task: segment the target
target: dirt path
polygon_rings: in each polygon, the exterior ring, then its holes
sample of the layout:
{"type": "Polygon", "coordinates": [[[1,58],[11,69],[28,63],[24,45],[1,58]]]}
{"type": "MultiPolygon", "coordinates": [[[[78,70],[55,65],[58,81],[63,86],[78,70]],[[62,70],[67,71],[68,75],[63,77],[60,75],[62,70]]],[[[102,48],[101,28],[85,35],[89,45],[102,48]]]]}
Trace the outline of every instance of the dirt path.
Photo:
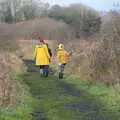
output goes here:
{"type": "MultiPolygon", "coordinates": [[[[32,114],[33,116],[33,120],[120,120],[120,116],[119,113],[115,113],[112,111],[107,110],[105,105],[97,97],[89,93],[89,91],[85,91],[81,89],[77,89],[75,85],[71,84],[69,84],[69,80],[63,80],[59,81],[54,75],[51,75],[47,78],[41,78],[38,71],[37,72],[29,73],[24,74],[23,78],[26,84],[30,87],[31,93],[35,99],[35,101],[33,101],[33,106],[34,110],[32,114]]],[[[28,66],[33,66],[33,61],[29,60],[24,60],[24,63],[28,66]]]]}

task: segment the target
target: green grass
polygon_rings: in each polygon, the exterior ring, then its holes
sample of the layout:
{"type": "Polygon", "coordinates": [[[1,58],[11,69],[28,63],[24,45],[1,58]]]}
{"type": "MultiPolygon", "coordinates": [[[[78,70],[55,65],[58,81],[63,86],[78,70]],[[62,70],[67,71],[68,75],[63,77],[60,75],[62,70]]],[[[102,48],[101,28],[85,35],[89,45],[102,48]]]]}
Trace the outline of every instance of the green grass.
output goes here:
{"type": "MultiPolygon", "coordinates": [[[[61,80],[57,80],[59,79],[55,76],[58,74],[51,75],[47,78],[40,77],[39,72],[34,72],[21,74],[21,69],[20,71],[14,72],[13,71],[14,80],[19,82],[22,84],[20,87],[19,93],[17,97],[18,98],[17,103],[13,108],[3,109],[1,109],[0,113],[2,113],[0,116],[0,120],[40,120],[43,118],[46,120],[120,120],[120,90],[119,85],[117,85],[113,87],[108,87],[104,85],[100,85],[87,83],[83,83],[81,79],[77,78],[67,75],[66,79],[61,80]],[[30,113],[32,113],[32,117],[30,113]]],[[[27,66],[30,66],[30,62],[29,65],[27,66]]],[[[22,73],[24,72],[23,70],[22,73]]]]}
{"type": "Polygon", "coordinates": [[[23,82],[20,76],[21,76],[22,73],[23,75],[23,70],[19,70],[15,71],[12,71],[11,75],[13,80],[15,80],[12,82],[15,82],[18,87],[16,90],[17,90],[16,104],[8,107],[6,108],[0,108],[0,120],[32,120],[32,115],[29,113],[32,113],[33,109],[32,110],[32,105],[31,105],[34,101],[34,100],[31,95],[29,91],[29,87],[24,84],[23,83],[23,82]]]}
{"type": "Polygon", "coordinates": [[[70,84],[75,84],[78,89],[80,88],[86,91],[90,91],[88,92],[96,96],[102,101],[106,104],[106,106],[110,108],[111,109],[110,107],[113,106],[117,109],[120,110],[120,103],[119,105],[120,101],[120,85],[118,84],[113,86],[107,87],[106,85],[102,84],[96,84],[90,83],[92,84],[88,83],[83,83],[80,79],[72,77],[73,78],[68,77],[70,78],[67,78],[70,84]]]}
{"type": "Polygon", "coordinates": [[[23,76],[24,81],[30,88],[30,89],[32,96],[37,100],[33,103],[34,115],[33,114],[34,119],[32,120],[36,120],[36,118],[44,118],[47,120],[120,120],[120,116],[119,111],[120,113],[120,108],[118,104],[120,103],[120,97],[119,93],[117,89],[112,87],[108,87],[104,85],[100,85],[84,83],[83,84],[82,80],[74,77],[68,76],[63,80],[58,80],[56,76],[55,75],[51,75],[47,78],[41,78],[38,71],[33,73],[28,73],[23,76]]]}

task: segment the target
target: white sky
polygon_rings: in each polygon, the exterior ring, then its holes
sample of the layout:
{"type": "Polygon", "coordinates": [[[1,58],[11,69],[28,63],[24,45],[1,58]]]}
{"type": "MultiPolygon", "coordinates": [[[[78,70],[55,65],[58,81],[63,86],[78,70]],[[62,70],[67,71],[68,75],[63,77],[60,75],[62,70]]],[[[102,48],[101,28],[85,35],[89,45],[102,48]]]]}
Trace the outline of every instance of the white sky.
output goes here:
{"type": "Polygon", "coordinates": [[[109,10],[113,8],[113,4],[116,3],[118,3],[119,2],[120,4],[120,0],[43,0],[46,2],[50,3],[51,5],[58,4],[66,6],[67,5],[74,3],[83,3],[98,10],[109,10]]]}

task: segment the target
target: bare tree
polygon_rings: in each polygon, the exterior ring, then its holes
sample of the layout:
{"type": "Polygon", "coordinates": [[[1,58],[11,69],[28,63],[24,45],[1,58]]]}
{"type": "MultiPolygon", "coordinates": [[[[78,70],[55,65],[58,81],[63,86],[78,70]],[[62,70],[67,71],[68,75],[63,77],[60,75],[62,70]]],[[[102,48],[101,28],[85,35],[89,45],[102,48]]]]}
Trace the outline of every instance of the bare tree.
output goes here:
{"type": "Polygon", "coordinates": [[[8,19],[8,21],[13,21],[13,19],[16,20],[16,17],[17,13],[21,6],[22,1],[20,0],[2,0],[0,4],[1,11],[0,9],[0,11],[2,15],[3,19],[8,19]]]}
{"type": "Polygon", "coordinates": [[[2,18],[5,22],[16,22],[18,21],[31,19],[40,17],[45,9],[47,9],[48,5],[47,7],[47,4],[41,3],[41,1],[37,0],[2,0],[0,3],[0,11],[2,18]]]}

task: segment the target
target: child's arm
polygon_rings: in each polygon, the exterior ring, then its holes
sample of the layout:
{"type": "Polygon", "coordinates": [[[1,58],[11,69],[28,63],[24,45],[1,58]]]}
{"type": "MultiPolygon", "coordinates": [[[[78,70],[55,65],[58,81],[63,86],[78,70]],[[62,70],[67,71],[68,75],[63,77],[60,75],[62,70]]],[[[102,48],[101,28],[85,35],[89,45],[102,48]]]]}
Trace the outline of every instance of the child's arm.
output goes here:
{"type": "Polygon", "coordinates": [[[72,54],[72,50],[70,53],[69,51],[69,56],[73,55],[72,54]]]}
{"type": "Polygon", "coordinates": [[[66,50],[66,54],[68,57],[72,55],[72,52],[67,52],[66,50]]]}

